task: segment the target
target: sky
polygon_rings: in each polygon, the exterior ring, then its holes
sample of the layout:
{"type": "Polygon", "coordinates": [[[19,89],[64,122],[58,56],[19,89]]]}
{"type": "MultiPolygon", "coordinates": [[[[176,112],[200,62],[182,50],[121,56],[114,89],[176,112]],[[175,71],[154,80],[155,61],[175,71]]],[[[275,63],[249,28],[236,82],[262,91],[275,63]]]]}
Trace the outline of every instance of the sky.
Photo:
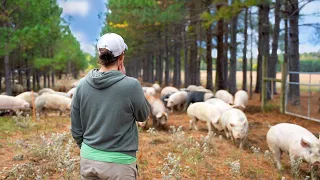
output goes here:
{"type": "MultiPolygon", "coordinates": [[[[80,43],[82,51],[95,55],[95,45],[100,35],[105,19],[99,19],[97,14],[105,13],[106,9],[106,0],[57,0],[59,4],[63,9],[62,17],[67,19],[70,24],[70,28],[73,34],[80,43]],[[69,20],[68,20],[70,16],[73,17],[69,20]]],[[[300,53],[309,52],[316,52],[320,50],[320,44],[314,44],[312,38],[314,33],[314,29],[309,27],[299,27],[299,40],[300,45],[299,49],[300,53]]],[[[311,14],[315,12],[320,12],[320,1],[314,1],[304,6],[300,13],[303,14],[311,14]]],[[[308,16],[300,19],[300,24],[313,23],[320,23],[320,15],[316,16],[308,16]]],[[[258,55],[256,47],[253,52],[254,56],[258,55]]],[[[216,52],[217,51],[213,50],[213,57],[216,57],[216,52]]],[[[242,37],[238,36],[238,41],[242,41],[242,37]]],[[[272,22],[274,21],[273,16],[270,16],[272,22]]],[[[102,16],[103,18],[106,16],[102,16]]]]}

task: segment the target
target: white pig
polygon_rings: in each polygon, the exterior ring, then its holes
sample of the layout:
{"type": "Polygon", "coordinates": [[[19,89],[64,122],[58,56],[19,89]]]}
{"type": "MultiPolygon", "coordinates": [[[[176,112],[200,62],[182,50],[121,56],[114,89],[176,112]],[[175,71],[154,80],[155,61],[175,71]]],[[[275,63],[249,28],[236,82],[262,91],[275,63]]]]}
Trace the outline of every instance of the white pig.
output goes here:
{"type": "Polygon", "coordinates": [[[228,91],[224,90],[218,90],[215,95],[215,97],[220,99],[229,104],[233,104],[233,97],[228,91]]]}
{"type": "Polygon", "coordinates": [[[160,95],[161,98],[171,93],[173,93],[179,91],[177,88],[170,86],[168,86],[164,88],[161,90],[161,97],[160,95]]]}
{"type": "Polygon", "coordinates": [[[76,88],[71,88],[73,89],[70,89],[67,93],[68,96],[72,98],[74,93],[75,93],[76,88]]]}
{"type": "Polygon", "coordinates": [[[158,92],[162,91],[161,90],[161,88],[159,84],[155,83],[151,86],[158,92]]]}
{"type": "Polygon", "coordinates": [[[146,89],[146,94],[147,94],[151,96],[155,96],[156,94],[156,90],[152,87],[150,87],[146,89]]]}
{"type": "Polygon", "coordinates": [[[240,90],[236,92],[234,99],[234,107],[239,108],[241,108],[243,110],[245,109],[248,102],[249,97],[247,92],[243,90],[240,90]]]}
{"type": "Polygon", "coordinates": [[[32,92],[25,92],[23,93],[22,93],[16,96],[16,97],[24,100],[30,104],[30,107],[32,107],[32,104],[37,97],[38,97],[38,93],[32,92]]]}
{"type": "MultiPolygon", "coordinates": [[[[159,99],[149,95],[145,94],[145,96],[151,106],[151,114],[150,114],[153,120],[153,126],[156,127],[164,126],[166,123],[168,119],[168,115],[166,111],[166,109],[163,102],[159,99]]],[[[143,127],[144,127],[147,125],[147,121],[143,122],[138,122],[139,125],[143,127]]]]}
{"type": "Polygon", "coordinates": [[[24,100],[19,98],[5,95],[0,95],[0,110],[11,110],[15,111],[20,110],[26,110],[30,108],[30,104],[24,100]]]}
{"type": "Polygon", "coordinates": [[[213,124],[217,123],[221,115],[219,111],[212,105],[208,103],[204,102],[197,102],[195,103],[190,105],[187,110],[188,117],[191,118],[189,126],[190,131],[191,130],[193,126],[196,131],[198,130],[196,123],[199,120],[206,122],[208,128],[208,132],[209,134],[212,130],[212,124],[213,124]]]}
{"type": "Polygon", "coordinates": [[[52,94],[56,92],[52,89],[48,88],[44,88],[38,91],[38,95],[42,95],[44,93],[52,93],[52,94]]]}
{"type": "MultiPolygon", "coordinates": [[[[212,98],[204,102],[211,104],[217,108],[221,114],[222,114],[228,110],[232,109],[232,106],[226,103],[222,100],[217,98],[212,98]]],[[[220,123],[216,123],[212,125],[218,130],[221,131],[223,130],[220,123]]]]}
{"type": "Polygon", "coordinates": [[[170,108],[171,108],[171,112],[172,112],[174,107],[177,107],[178,110],[182,110],[187,98],[187,92],[185,91],[178,91],[173,94],[167,99],[164,100],[167,101],[167,107],[170,108]]]}
{"type": "Polygon", "coordinates": [[[286,123],[281,123],[276,125],[275,125],[270,128],[267,134],[267,141],[269,148],[274,155],[274,159],[276,163],[278,170],[282,168],[280,159],[282,152],[288,153],[291,161],[292,161],[296,158],[302,158],[308,163],[312,165],[320,165],[320,140],[309,131],[306,129],[298,125],[286,123]]]}
{"type": "Polygon", "coordinates": [[[220,123],[222,128],[225,132],[227,139],[231,138],[234,143],[235,143],[238,138],[240,140],[240,144],[239,148],[242,149],[245,142],[247,138],[248,132],[248,121],[246,116],[242,111],[238,109],[233,108],[231,109],[226,111],[222,114],[220,119],[219,122],[220,123]]]}
{"type": "Polygon", "coordinates": [[[71,98],[70,98],[55,94],[43,93],[45,94],[43,94],[37,98],[36,97],[35,103],[37,112],[37,116],[39,116],[43,109],[55,110],[59,110],[61,116],[63,112],[70,111],[71,103],[71,98]]]}

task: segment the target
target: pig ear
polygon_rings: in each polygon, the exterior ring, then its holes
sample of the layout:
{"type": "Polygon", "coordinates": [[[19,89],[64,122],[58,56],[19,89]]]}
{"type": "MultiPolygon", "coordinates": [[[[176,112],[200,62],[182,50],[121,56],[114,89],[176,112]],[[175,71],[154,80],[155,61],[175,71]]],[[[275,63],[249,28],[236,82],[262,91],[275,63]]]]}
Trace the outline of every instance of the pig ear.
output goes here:
{"type": "Polygon", "coordinates": [[[230,126],[232,127],[236,126],[232,123],[230,123],[230,126]]]}
{"type": "Polygon", "coordinates": [[[158,113],[156,116],[156,118],[161,118],[162,117],[162,113],[158,113]]]}
{"type": "Polygon", "coordinates": [[[307,140],[302,137],[301,142],[300,143],[303,148],[310,148],[310,142],[307,141],[307,140]]]}

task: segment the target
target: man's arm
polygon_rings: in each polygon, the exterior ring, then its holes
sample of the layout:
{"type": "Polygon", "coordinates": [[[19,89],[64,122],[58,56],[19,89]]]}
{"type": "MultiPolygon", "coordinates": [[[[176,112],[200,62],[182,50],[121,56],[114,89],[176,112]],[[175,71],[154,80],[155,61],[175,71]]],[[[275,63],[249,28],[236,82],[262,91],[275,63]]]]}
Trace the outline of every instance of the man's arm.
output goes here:
{"type": "Polygon", "coordinates": [[[133,87],[132,89],[131,102],[133,106],[133,113],[136,119],[136,121],[143,122],[147,119],[150,112],[151,107],[149,103],[145,97],[141,86],[139,82],[137,81],[133,87]]]}
{"type": "Polygon", "coordinates": [[[76,142],[80,149],[83,139],[83,132],[81,123],[80,112],[79,102],[77,98],[77,89],[72,99],[71,108],[71,132],[72,136],[76,142]]]}

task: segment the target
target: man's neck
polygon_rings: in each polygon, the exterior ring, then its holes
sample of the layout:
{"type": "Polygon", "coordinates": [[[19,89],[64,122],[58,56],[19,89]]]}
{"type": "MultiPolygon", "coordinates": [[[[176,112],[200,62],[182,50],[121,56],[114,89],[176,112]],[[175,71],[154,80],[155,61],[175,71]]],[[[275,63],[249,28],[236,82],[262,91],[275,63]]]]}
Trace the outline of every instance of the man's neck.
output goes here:
{"type": "Polygon", "coordinates": [[[99,72],[107,72],[113,70],[117,70],[119,69],[115,66],[108,67],[102,66],[101,66],[99,70],[99,72]]]}

